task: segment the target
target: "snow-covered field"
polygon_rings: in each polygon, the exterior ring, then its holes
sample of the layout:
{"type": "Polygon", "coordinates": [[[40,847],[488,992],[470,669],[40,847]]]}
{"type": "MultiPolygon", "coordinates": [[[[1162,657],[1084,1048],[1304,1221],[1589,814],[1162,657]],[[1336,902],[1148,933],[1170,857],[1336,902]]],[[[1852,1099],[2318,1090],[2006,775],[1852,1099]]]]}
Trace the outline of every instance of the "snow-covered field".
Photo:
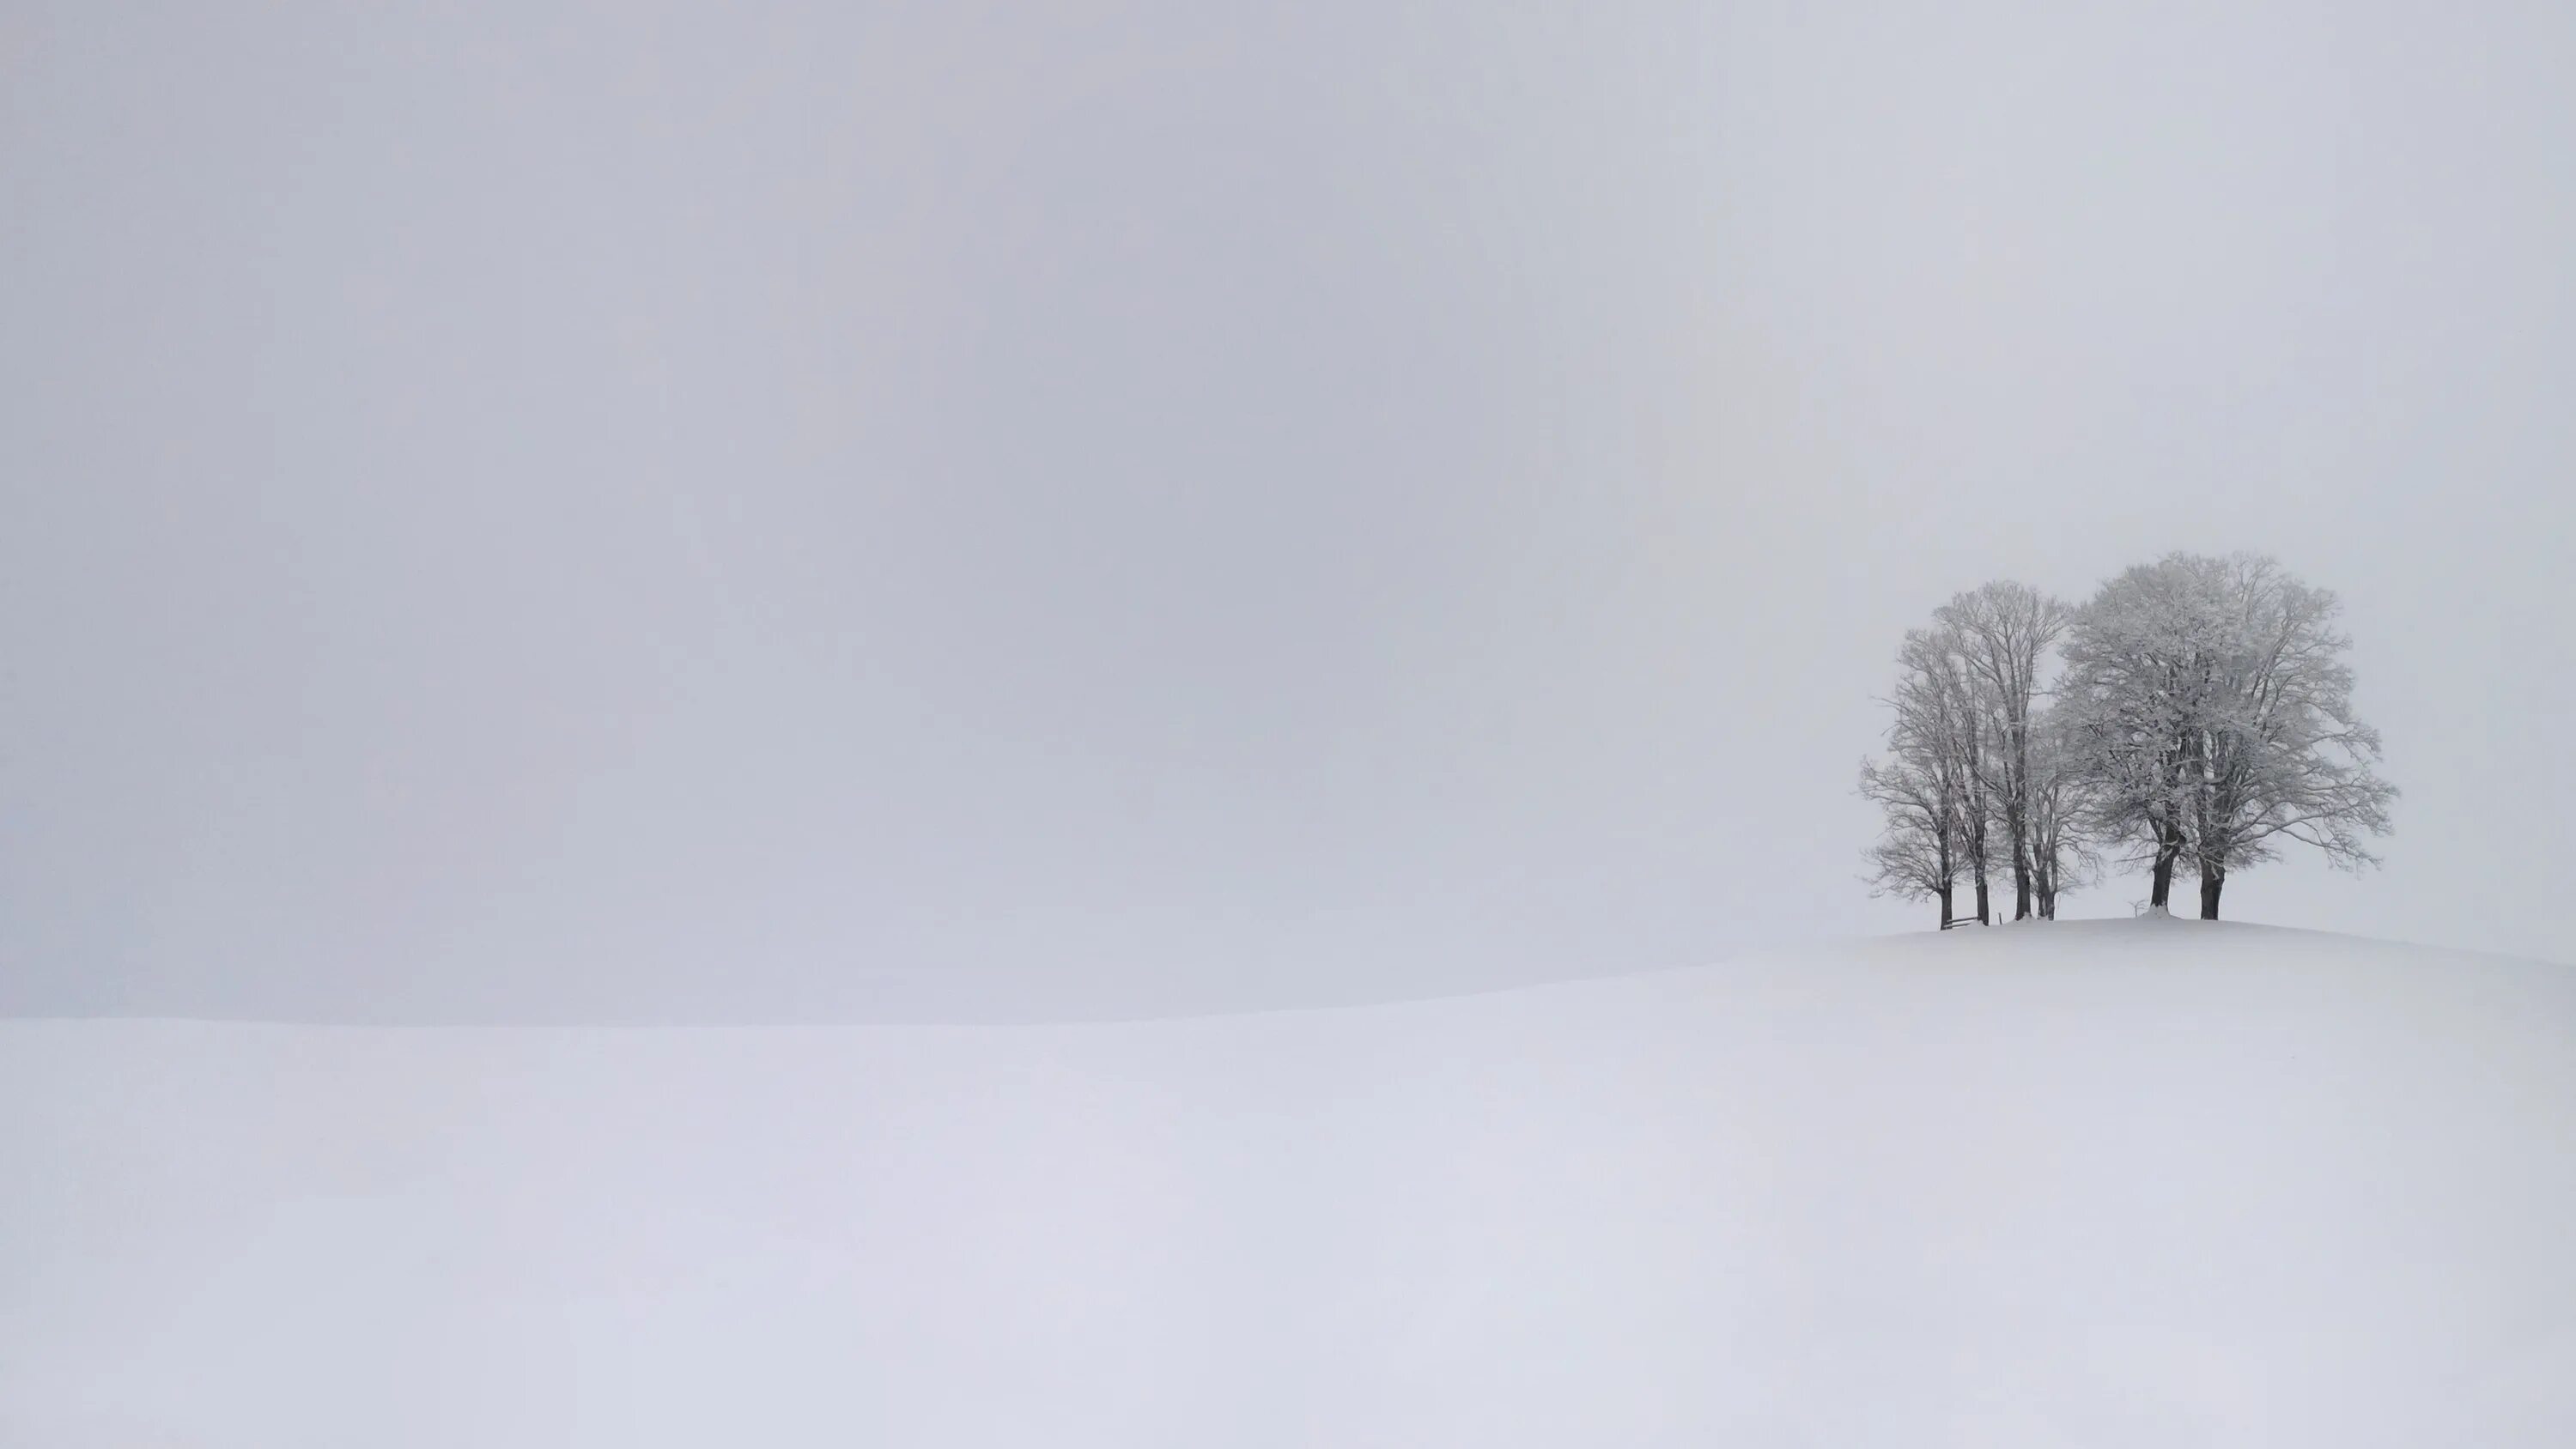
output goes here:
{"type": "Polygon", "coordinates": [[[755,1446],[2281,1446],[2576,1445],[2576,970],[2241,926],[2119,921],[1891,940],[1681,972],[1395,1006],[1116,1024],[725,1029],[360,1029],[121,1022],[0,1023],[0,1443],[46,1449],[755,1446]]]}

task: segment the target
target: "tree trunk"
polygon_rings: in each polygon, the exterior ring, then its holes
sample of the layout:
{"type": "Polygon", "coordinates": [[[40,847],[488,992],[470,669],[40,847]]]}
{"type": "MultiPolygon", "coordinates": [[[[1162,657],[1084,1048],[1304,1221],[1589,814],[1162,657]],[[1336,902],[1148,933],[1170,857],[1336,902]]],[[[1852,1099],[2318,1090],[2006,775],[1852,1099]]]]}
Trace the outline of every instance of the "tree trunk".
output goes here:
{"type": "Polygon", "coordinates": [[[1991,861],[1990,841],[1987,824],[1988,806],[1983,794],[1972,794],[1968,802],[1966,854],[1972,877],[1976,908],[1975,917],[1981,925],[1989,922],[1989,888],[1991,861]]]}
{"type": "Polygon", "coordinates": [[[2212,868],[2204,866],[2201,874],[2200,885],[2201,908],[2200,918],[2204,920],[2219,920],[2220,897],[2225,878],[2223,868],[2212,868]]]}
{"type": "Polygon", "coordinates": [[[1947,931],[1953,923],[1954,895],[1953,886],[1943,885],[1937,895],[1940,908],[1940,928],[1947,931]]]}
{"type": "Polygon", "coordinates": [[[2032,877],[2032,853],[2030,849],[2027,811],[2018,801],[2008,797],[2006,811],[2016,898],[2015,920],[2027,919],[2032,913],[2033,884],[2032,877]]]}
{"type": "Polygon", "coordinates": [[[2183,845],[2183,834],[2177,825],[2158,820],[2154,828],[2157,847],[2152,870],[2150,903],[2152,907],[2169,910],[2172,879],[2183,845]]]}

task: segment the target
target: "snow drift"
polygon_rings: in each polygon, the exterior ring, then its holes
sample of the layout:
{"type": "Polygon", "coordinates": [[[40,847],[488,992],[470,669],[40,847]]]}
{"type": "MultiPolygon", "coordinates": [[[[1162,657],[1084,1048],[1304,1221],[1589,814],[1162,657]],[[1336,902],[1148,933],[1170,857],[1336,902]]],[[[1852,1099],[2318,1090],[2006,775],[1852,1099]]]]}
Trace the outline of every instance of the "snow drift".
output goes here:
{"type": "Polygon", "coordinates": [[[1910,938],[1690,971],[1397,1006],[1124,1024],[780,1029],[373,1029],[126,1022],[0,1023],[0,1442],[64,1449],[153,1446],[848,1446],[2375,1445],[2576,1443],[2576,970],[2250,927],[2119,921],[1910,938]]]}

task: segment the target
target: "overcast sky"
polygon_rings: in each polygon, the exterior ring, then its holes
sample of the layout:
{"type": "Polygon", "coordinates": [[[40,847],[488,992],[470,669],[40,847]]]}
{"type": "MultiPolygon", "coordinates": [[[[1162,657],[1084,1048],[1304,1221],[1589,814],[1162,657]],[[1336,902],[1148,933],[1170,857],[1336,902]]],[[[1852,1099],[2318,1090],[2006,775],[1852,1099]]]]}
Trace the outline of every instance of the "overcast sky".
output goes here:
{"type": "MultiPolygon", "coordinates": [[[[2072,595],[2169,548],[2265,550],[2346,599],[2360,692],[2404,795],[2385,871],[2358,881],[2294,862],[2230,880],[2232,916],[2569,959],[2576,302],[2576,11],[2536,5],[1297,4],[177,6],[6,1],[0,47],[0,1011],[203,1012],[336,1018],[831,1015],[887,970],[1444,984],[1693,964],[1755,941],[1922,928],[1931,912],[1867,898],[1854,765],[1876,743],[1897,637],[1952,591],[2008,575],[2072,595]]],[[[2134,877],[2069,900],[2068,914],[2127,914],[2134,877]]]]}

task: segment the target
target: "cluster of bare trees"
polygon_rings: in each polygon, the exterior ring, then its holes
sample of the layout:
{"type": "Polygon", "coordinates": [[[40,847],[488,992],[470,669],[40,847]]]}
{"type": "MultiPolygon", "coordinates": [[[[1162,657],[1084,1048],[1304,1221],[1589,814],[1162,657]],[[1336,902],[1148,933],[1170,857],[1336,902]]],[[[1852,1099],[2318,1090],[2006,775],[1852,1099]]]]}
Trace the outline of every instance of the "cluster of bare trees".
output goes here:
{"type": "Polygon", "coordinates": [[[2059,894],[2095,879],[2109,860],[2147,868],[2152,908],[2165,911],[2177,866],[2198,873],[2202,918],[2215,919],[2228,873],[2274,857],[2283,841],[2315,845],[2339,868],[2375,864],[2363,839],[2387,833],[2395,789],[2375,776],[2379,737],[2352,716],[2349,638],[2334,628],[2335,597],[2297,582],[2268,557],[2176,555],[2121,573],[2079,608],[2012,581],[1957,595],[1902,642],[1886,754],[1861,766],[1860,792],[1883,811],[1885,830],[1868,854],[1875,891],[1937,903],[1942,925],[1996,919],[1995,884],[2009,871],[2016,919],[2055,916],[2059,894]],[[1959,910],[1961,887],[1973,890],[1973,911],[1959,910]]]}

